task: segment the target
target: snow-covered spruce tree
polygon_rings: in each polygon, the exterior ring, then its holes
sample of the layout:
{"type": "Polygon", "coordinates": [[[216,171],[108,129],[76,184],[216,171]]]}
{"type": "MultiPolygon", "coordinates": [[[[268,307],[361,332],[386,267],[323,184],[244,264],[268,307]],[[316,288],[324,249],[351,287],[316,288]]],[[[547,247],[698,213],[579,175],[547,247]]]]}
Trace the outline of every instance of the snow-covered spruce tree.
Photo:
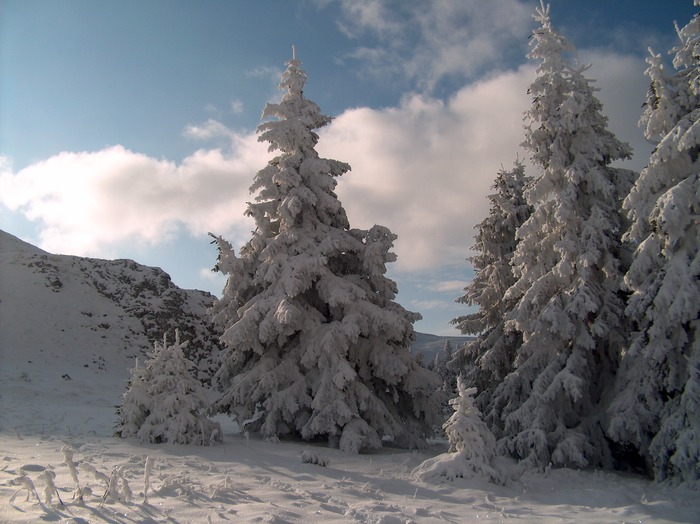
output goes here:
{"type": "Polygon", "coordinates": [[[157,341],[143,366],[132,368],[129,387],[122,397],[122,402],[117,411],[119,419],[116,434],[122,437],[136,437],[140,442],[208,445],[223,438],[219,424],[203,416],[210,406],[202,384],[191,374],[195,364],[186,358],[183,351],[187,345],[187,341],[181,342],[177,331],[174,344],[169,345],[165,334],[161,345],[157,341]]]}
{"type": "Polygon", "coordinates": [[[523,194],[527,179],[522,162],[516,161],[512,170],[500,169],[493,185],[494,193],[488,196],[491,203],[489,216],[476,226],[477,232],[472,250],[476,253],[469,258],[475,271],[475,277],[464,290],[465,294],[455,301],[479,308],[477,312],[455,318],[451,322],[457,326],[463,334],[476,334],[477,338],[463,346],[456,358],[456,364],[464,368],[467,383],[476,387],[478,392],[476,401],[492,431],[498,436],[502,428],[501,413],[505,406],[494,403],[493,391],[512,370],[515,353],[521,342],[520,334],[514,330],[505,330],[505,322],[516,301],[505,299],[505,293],[515,282],[511,262],[517,244],[516,232],[531,214],[531,208],[526,202],[523,194]]]}
{"type": "Polygon", "coordinates": [[[447,399],[454,394],[456,383],[457,373],[453,365],[454,353],[451,342],[446,340],[442,351],[437,351],[432,361],[427,365],[428,369],[432,370],[440,377],[442,384],[441,389],[448,395],[447,399]]]}
{"type": "Polygon", "coordinates": [[[515,356],[514,369],[495,390],[493,403],[503,407],[503,431],[498,449],[541,468],[550,464],[580,467],[610,465],[610,456],[600,418],[607,388],[613,381],[624,339],[624,301],[621,295],[621,201],[631,185],[632,172],[610,167],[612,161],[630,156],[630,148],[607,130],[607,121],[590,81],[584,75],[585,70],[567,57],[571,47],[552,27],[548,7],[543,4],[534,17],[542,25],[532,36],[530,58],[539,60],[538,75],[530,87],[533,104],[526,114],[526,137],[523,145],[531,152],[533,163],[542,170],[524,192],[533,213],[517,232],[519,241],[512,261],[516,282],[506,293],[506,300],[517,300],[508,324],[518,330],[524,339],[515,356]]]}
{"type": "Polygon", "coordinates": [[[454,413],[443,426],[450,445],[449,452],[423,462],[414,472],[417,477],[423,479],[438,477],[446,477],[451,480],[459,478],[482,477],[497,483],[503,483],[503,477],[491,464],[495,450],[495,438],[482,419],[481,413],[475,404],[474,397],[477,388],[466,388],[464,378],[460,375],[457,379],[457,389],[458,397],[450,400],[449,404],[453,407],[454,413]]]}
{"type": "Polygon", "coordinates": [[[322,439],[349,452],[381,447],[383,438],[405,447],[421,446],[425,437],[439,422],[439,378],[417,363],[409,350],[414,337],[412,323],[421,317],[395,303],[396,284],[385,276],[386,263],[396,259],[390,250],[396,237],[385,227],[375,226],[368,230],[351,229],[343,207],[334,192],[337,177],[350,169],[346,163],[320,158],[315,150],[319,136],[313,131],[331,122],[316,105],[302,95],[307,76],[294,57],[282,75],[280,89],[286,91],[280,103],[268,103],[262,116],[275,118],[259,125],[259,140],[269,142],[271,151],[281,152],[256,175],[250,192],[260,191],[246,213],[255,219],[256,229],[237,257],[228,242],[215,236],[220,252],[217,268],[229,276],[221,300],[213,307],[214,319],[224,330],[221,340],[226,346],[215,380],[222,393],[215,406],[219,411],[232,414],[245,430],[258,431],[265,437],[298,436],[306,440],[322,439]]]}
{"type": "Polygon", "coordinates": [[[640,174],[624,203],[632,223],[625,237],[635,249],[631,266],[625,277],[625,284],[631,292],[626,312],[634,324],[632,340],[624,356],[615,399],[611,406],[610,435],[616,442],[634,446],[647,460],[656,480],[671,479],[691,482],[700,480],[700,353],[700,229],[698,225],[700,214],[700,15],[696,14],[686,26],[677,30],[681,43],[673,50],[675,71],[671,76],[665,73],[661,57],[652,53],[648,60],[651,85],[641,121],[646,137],[657,144],[647,165],[640,174]]]}

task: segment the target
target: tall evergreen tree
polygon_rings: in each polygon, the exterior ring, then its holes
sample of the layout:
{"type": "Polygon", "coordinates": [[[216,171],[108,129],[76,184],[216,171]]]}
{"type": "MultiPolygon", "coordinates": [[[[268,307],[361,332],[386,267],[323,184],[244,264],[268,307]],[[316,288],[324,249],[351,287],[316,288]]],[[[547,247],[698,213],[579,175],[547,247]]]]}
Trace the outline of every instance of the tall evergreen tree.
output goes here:
{"type": "Polygon", "coordinates": [[[619,291],[622,276],[620,203],[631,183],[631,171],[610,168],[611,161],[631,156],[629,146],[619,141],[607,128],[607,119],[583,68],[568,57],[572,47],[552,28],[548,6],[541,4],[534,17],[542,25],[533,35],[529,57],[540,61],[537,77],[528,90],[534,102],[526,114],[526,135],[524,143],[541,172],[524,193],[534,212],[518,231],[519,242],[512,260],[517,281],[508,291],[505,298],[518,300],[509,323],[523,335],[515,359],[515,369],[496,390],[494,402],[503,405],[504,430],[498,446],[516,457],[541,467],[551,464],[582,467],[608,464],[610,460],[600,419],[601,399],[617,368],[623,332],[624,302],[619,291]]]}
{"type": "Polygon", "coordinates": [[[677,30],[681,43],[673,50],[675,73],[667,76],[660,56],[652,53],[647,60],[651,86],[640,123],[644,128],[646,137],[657,143],[648,165],[640,174],[624,203],[633,223],[626,236],[635,249],[632,264],[625,277],[625,284],[631,292],[627,312],[634,325],[634,336],[624,358],[616,396],[611,406],[610,434],[620,444],[632,444],[648,460],[656,478],[660,480],[672,477],[678,480],[698,481],[700,477],[700,230],[697,223],[700,212],[700,15],[696,14],[686,26],[677,30]]]}
{"type": "MultiPolygon", "coordinates": [[[[448,399],[454,395],[457,377],[459,372],[455,366],[454,357],[454,353],[450,340],[445,340],[444,346],[442,351],[437,351],[432,361],[427,365],[428,369],[436,373],[441,381],[441,385],[440,389],[444,394],[445,398],[448,399]]],[[[445,413],[449,413],[449,405],[445,402],[443,409],[445,413]]]]}
{"type": "Polygon", "coordinates": [[[531,208],[526,202],[523,193],[527,180],[522,162],[516,161],[512,170],[500,169],[493,185],[495,192],[488,197],[491,203],[489,216],[476,226],[477,232],[473,249],[476,253],[469,259],[475,271],[475,277],[464,290],[465,294],[456,301],[479,308],[476,312],[453,319],[452,323],[456,325],[463,334],[476,334],[477,338],[463,346],[456,358],[456,365],[465,368],[467,383],[476,387],[478,392],[476,401],[491,429],[498,435],[501,429],[500,414],[504,406],[494,403],[493,391],[512,369],[515,353],[521,342],[521,337],[517,331],[505,329],[505,322],[516,301],[504,299],[506,291],[515,283],[511,262],[516,246],[516,232],[531,214],[531,208]]]}
{"type": "Polygon", "coordinates": [[[391,249],[396,236],[380,225],[367,230],[351,229],[346,214],[334,191],[337,177],[351,169],[346,163],[320,158],[315,150],[319,136],[313,131],[331,122],[312,101],[305,99],[303,90],[307,77],[294,57],[282,75],[280,89],[286,91],[280,103],[268,103],[262,117],[271,119],[258,126],[259,140],[269,142],[271,151],[281,152],[256,175],[250,192],[258,192],[254,203],[249,203],[247,212],[255,221],[256,229],[237,257],[228,242],[216,237],[220,253],[218,268],[229,277],[221,300],[214,306],[214,318],[223,328],[222,342],[227,346],[215,379],[223,394],[216,403],[218,410],[232,414],[246,428],[268,437],[294,435],[306,439],[324,439],[350,453],[381,446],[383,439],[408,447],[421,445],[425,436],[437,425],[439,379],[415,360],[409,350],[414,336],[412,323],[421,317],[394,302],[397,285],[385,276],[386,264],[396,259],[391,249]]]}

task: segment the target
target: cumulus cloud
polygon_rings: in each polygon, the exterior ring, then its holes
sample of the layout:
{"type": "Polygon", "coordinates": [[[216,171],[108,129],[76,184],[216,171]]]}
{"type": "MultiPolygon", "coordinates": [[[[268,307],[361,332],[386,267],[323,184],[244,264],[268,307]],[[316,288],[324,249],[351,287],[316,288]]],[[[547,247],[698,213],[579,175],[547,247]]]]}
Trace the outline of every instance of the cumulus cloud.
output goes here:
{"type": "Polygon", "coordinates": [[[353,169],[339,181],[338,193],[352,223],[364,228],[380,222],[399,236],[396,245],[399,269],[410,271],[423,270],[435,265],[463,263],[474,234],[473,226],[482,220],[488,210],[486,196],[499,168],[511,165],[519,153],[519,144],[523,138],[522,115],[528,104],[527,87],[534,77],[534,69],[525,65],[518,70],[466,86],[445,102],[422,95],[407,96],[398,107],[379,110],[365,108],[351,109],[338,116],[322,136],[318,148],[321,155],[349,162],[353,169]]]}
{"type": "MultiPolygon", "coordinates": [[[[408,95],[398,107],[376,110],[365,108],[351,109],[338,116],[322,136],[318,149],[323,155],[350,163],[352,171],[343,176],[339,183],[338,192],[352,222],[366,228],[375,223],[386,225],[399,236],[396,244],[399,271],[423,271],[432,267],[463,264],[473,242],[474,228],[488,213],[488,195],[497,172],[501,167],[510,168],[517,155],[526,162],[526,170],[531,176],[536,174],[527,163],[527,154],[520,147],[523,137],[523,114],[532,102],[526,92],[535,75],[535,64],[526,64],[515,71],[507,72],[465,86],[444,102],[426,95],[408,95]]],[[[639,171],[645,164],[651,150],[637,126],[646,87],[642,58],[596,50],[581,52],[581,59],[593,64],[586,76],[595,79],[612,131],[634,148],[635,154],[632,160],[620,164],[639,171]]]]}
{"type": "MultiPolygon", "coordinates": [[[[526,156],[519,146],[523,138],[522,114],[531,103],[526,91],[535,75],[533,63],[463,87],[446,100],[419,94],[408,95],[395,107],[376,109],[361,107],[346,110],[320,133],[319,155],[350,163],[352,170],[339,179],[337,191],[353,227],[369,228],[374,224],[384,224],[399,236],[394,249],[399,257],[395,271],[418,272],[441,267],[465,267],[476,226],[489,213],[487,196],[498,169],[511,167],[516,156],[526,156]]],[[[94,152],[62,153],[14,173],[7,159],[0,162],[0,203],[38,223],[42,231],[41,247],[47,250],[108,257],[112,246],[125,242],[157,243],[184,228],[193,234],[224,233],[237,247],[250,238],[252,223],[243,217],[253,176],[270,158],[265,144],[259,143],[255,134],[238,134],[214,119],[184,130],[188,136],[206,140],[227,140],[227,147],[199,150],[178,163],[157,159],[116,146],[94,152]]],[[[641,137],[636,127],[645,86],[638,59],[596,51],[584,56],[595,63],[588,75],[597,78],[612,130],[627,131],[620,137],[640,147],[641,137]]],[[[431,287],[435,292],[461,293],[462,282],[442,282],[431,287]]],[[[634,162],[644,165],[644,153],[634,162]]]]}
{"type": "Polygon", "coordinates": [[[64,152],[14,173],[6,168],[0,176],[0,202],[11,210],[18,211],[41,225],[41,247],[50,251],[96,256],[110,256],[115,245],[126,242],[154,244],[170,239],[182,226],[194,234],[204,234],[208,231],[225,232],[240,240],[251,230],[251,224],[243,217],[246,201],[250,199],[248,188],[256,171],[267,154],[265,146],[257,142],[254,136],[232,136],[233,145],[229,154],[219,149],[199,150],[178,164],[133,152],[121,146],[110,147],[96,152],[64,152]]]}

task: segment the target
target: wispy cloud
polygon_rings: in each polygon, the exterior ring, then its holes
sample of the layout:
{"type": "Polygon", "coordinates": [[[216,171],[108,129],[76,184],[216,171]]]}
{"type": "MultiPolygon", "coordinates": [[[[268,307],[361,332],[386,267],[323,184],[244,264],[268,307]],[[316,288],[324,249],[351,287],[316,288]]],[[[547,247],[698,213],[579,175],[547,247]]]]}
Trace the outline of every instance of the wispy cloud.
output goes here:
{"type": "Polygon", "coordinates": [[[443,281],[436,283],[435,287],[435,291],[440,292],[461,292],[465,288],[468,283],[465,281],[452,280],[450,281],[443,281]]]}
{"type": "Polygon", "coordinates": [[[226,277],[222,273],[213,271],[209,266],[205,268],[200,268],[198,273],[199,277],[203,280],[212,282],[218,284],[219,288],[222,290],[226,282],[226,277]]]}
{"type": "Polygon", "coordinates": [[[246,76],[256,78],[268,79],[276,85],[278,83],[283,70],[278,67],[274,66],[260,66],[246,72],[246,76]]]}
{"type": "Polygon", "coordinates": [[[239,114],[243,113],[244,109],[244,105],[242,101],[240,99],[236,99],[231,102],[230,106],[231,110],[234,114],[239,114]]]}
{"type": "Polygon", "coordinates": [[[432,0],[428,3],[416,0],[338,0],[344,17],[338,21],[339,28],[351,38],[362,37],[373,44],[359,46],[346,57],[357,61],[364,72],[393,81],[401,77],[424,92],[431,93],[441,80],[455,78],[459,81],[470,80],[486,69],[493,70],[501,69],[513,56],[522,57],[527,44],[527,37],[532,29],[532,5],[517,0],[475,1],[432,0]]]}
{"type": "Polygon", "coordinates": [[[415,309],[419,311],[451,308],[453,305],[451,302],[442,300],[410,300],[410,306],[415,309]]]}
{"type": "Polygon", "coordinates": [[[235,139],[236,133],[217,120],[213,119],[210,119],[201,124],[192,124],[187,126],[183,132],[183,135],[189,138],[200,140],[208,140],[221,138],[225,138],[231,140],[235,139]]]}

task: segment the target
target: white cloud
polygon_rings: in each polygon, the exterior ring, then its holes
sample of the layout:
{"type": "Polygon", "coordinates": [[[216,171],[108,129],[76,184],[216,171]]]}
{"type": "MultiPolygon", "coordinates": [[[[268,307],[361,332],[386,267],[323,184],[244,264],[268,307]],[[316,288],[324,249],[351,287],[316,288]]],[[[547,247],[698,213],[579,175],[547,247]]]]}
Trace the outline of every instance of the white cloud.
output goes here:
{"type": "Polygon", "coordinates": [[[358,227],[368,227],[375,223],[385,225],[399,236],[396,245],[399,269],[406,271],[423,270],[436,265],[463,263],[468,247],[473,244],[474,225],[482,220],[488,211],[486,196],[499,168],[513,164],[523,138],[522,115],[530,101],[525,92],[534,75],[533,67],[525,66],[518,70],[467,86],[446,102],[418,95],[405,98],[399,107],[379,110],[365,108],[351,109],[340,115],[322,135],[318,148],[321,155],[350,163],[353,169],[339,180],[338,192],[352,224],[358,227]]]}
{"type": "Polygon", "coordinates": [[[653,146],[643,137],[643,133],[638,125],[649,84],[649,79],[644,73],[647,66],[643,58],[630,55],[623,55],[602,50],[581,50],[579,58],[582,63],[591,63],[591,68],[586,72],[586,76],[597,80],[594,85],[601,90],[596,95],[603,104],[603,111],[609,118],[609,129],[616,134],[618,139],[628,142],[634,150],[634,159],[620,164],[631,169],[640,170],[647,164],[653,146]]]}
{"type": "Polygon", "coordinates": [[[200,140],[209,140],[219,138],[225,138],[228,140],[232,140],[235,138],[236,134],[222,123],[214,119],[210,119],[202,124],[193,125],[193,124],[188,125],[183,132],[183,135],[189,138],[200,140]]]}
{"type": "Polygon", "coordinates": [[[233,136],[232,154],[224,154],[220,149],[200,150],[183,160],[181,164],[156,159],[116,146],[94,152],[62,153],[14,173],[7,170],[0,175],[0,202],[10,209],[23,213],[26,217],[39,223],[41,230],[41,246],[49,251],[94,256],[110,256],[115,246],[125,242],[156,244],[171,237],[183,226],[193,234],[205,234],[210,230],[231,235],[234,239],[242,241],[253,225],[243,215],[249,195],[248,190],[254,174],[261,166],[267,154],[265,146],[258,143],[254,136],[233,136]]]}
{"type": "MultiPolygon", "coordinates": [[[[205,104],[204,111],[209,114],[213,115],[214,118],[221,118],[229,114],[240,115],[238,114],[243,114],[245,110],[245,106],[242,100],[238,98],[231,100],[227,108],[224,110],[219,109],[215,104],[211,103],[205,104]]],[[[192,127],[199,127],[197,126],[189,126],[192,127]]]]}
{"type": "Polygon", "coordinates": [[[341,31],[351,38],[356,38],[359,32],[370,30],[379,34],[386,35],[387,39],[395,38],[403,32],[397,20],[393,19],[392,14],[392,9],[388,9],[385,1],[381,0],[341,0],[341,8],[346,16],[346,20],[337,22],[341,31]]]}
{"type": "MultiPolygon", "coordinates": [[[[352,170],[340,178],[337,191],[353,227],[369,228],[376,223],[387,226],[399,236],[394,249],[399,258],[394,271],[413,272],[446,267],[463,267],[473,241],[474,227],[488,214],[487,194],[499,168],[511,166],[516,155],[525,156],[518,146],[523,138],[522,115],[531,102],[526,91],[534,76],[534,63],[463,87],[445,102],[426,95],[407,95],[398,106],[379,110],[367,108],[348,109],[322,131],[318,149],[320,155],[350,163],[352,170]]],[[[254,134],[237,134],[214,119],[197,126],[189,126],[186,135],[202,139],[226,139],[227,148],[199,150],[178,164],[132,152],[119,146],[89,153],[62,153],[14,173],[5,159],[0,178],[0,203],[40,223],[43,249],[104,257],[119,242],[156,243],[183,228],[197,235],[211,230],[226,235],[236,247],[249,239],[252,225],[243,215],[254,174],[263,167],[270,156],[254,134]]],[[[634,136],[645,84],[639,70],[639,59],[598,52],[584,56],[595,63],[588,75],[597,78],[612,130],[626,130],[634,136]]],[[[644,154],[635,163],[644,165],[644,154]]]]}
{"type": "MultiPolygon", "coordinates": [[[[352,223],[360,227],[368,227],[375,223],[384,224],[399,236],[396,245],[398,271],[421,271],[434,267],[463,264],[473,243],[474,227],[487,216],[490,187],[499,168],[511,166],[517,155],[527,161],[527,154],[519,146],[523,139],[523,113],[531,103],[527,90],[535,75],[535,63],[530,63],[513,72],[503,73],[486,80],[465,86],[446,102],[419,95],[407,96],[398,107],[379,110],[365,108],[351,109],[337,117],[321,138],[318,150],[325,156],[348,162],[353,169],[339,180],[338,193],[352,223]]],[[[641,58],[597,51],[581,52],[581,58],[594,63],[586,75],[595,79],[611,130],[635,148],[635,157],[623,165],[638,170],[647,162],[650,149],[637,126],[646,87],[641,58]]],[[[528,165],[527,174],[537,174],[528,165]]]]}
{"type": "Polygon", "coordinates": [[[199,268],[198,274],[199,278],[205,281],[211,282],[217,285],[219,289],[223,289],[226,282],[226,276],[219,272],[216,272],[211,269],[211,267],[199,268]]]}
{"type": "Polygon", "coordinates": [[[0,177],[6,176],[10,176],[13,170],[12,163],[12,159],[7,156],[0,154],[0,177]]]}
{"type": "Polygon", "coordinates": [[[279,81],[280,77],[283,72],[283,70],[276,66],[260,66],[246,72],[246,76],[254,78],[259,78],[268,79],[276,85],[279,81]]]}

